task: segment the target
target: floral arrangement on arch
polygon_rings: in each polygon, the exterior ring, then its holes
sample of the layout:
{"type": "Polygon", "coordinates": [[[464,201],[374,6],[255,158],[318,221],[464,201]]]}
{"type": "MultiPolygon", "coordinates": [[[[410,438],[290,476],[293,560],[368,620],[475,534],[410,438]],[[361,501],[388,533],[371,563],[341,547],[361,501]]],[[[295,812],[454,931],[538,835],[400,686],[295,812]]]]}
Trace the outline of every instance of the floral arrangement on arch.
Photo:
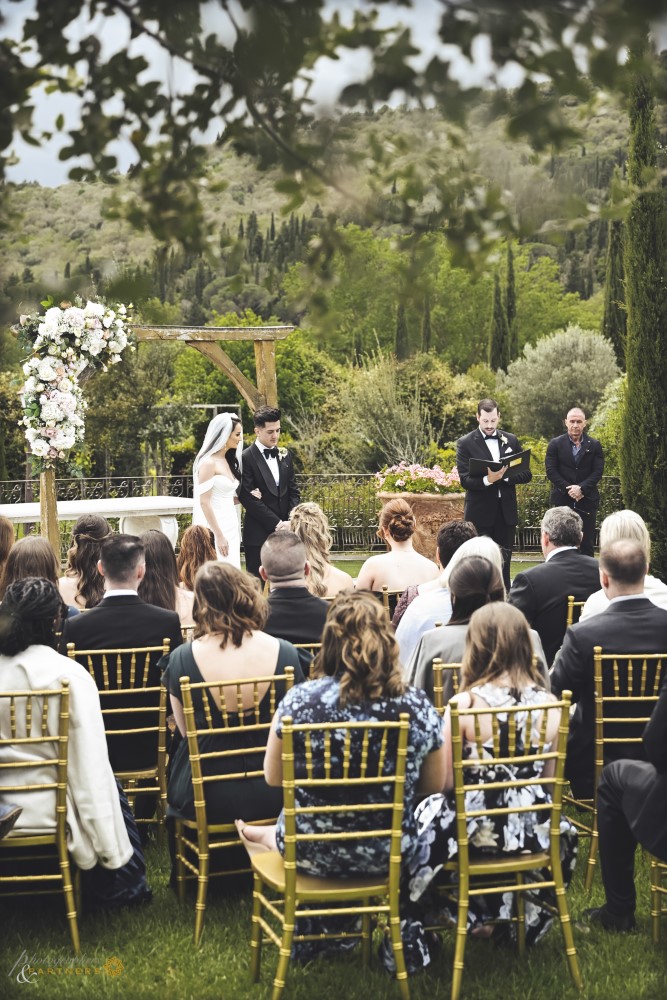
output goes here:
{"type": "Polygon", "coordinates": [[[77,298],[74,305],[64,301],[58,308],[49,299],[41,303],[47,310],[44,314],[21,315],[17,331],[20,342],[32,355],[22,364],[26,380],[19,391],[24,412],[22,420],[32,456],[39,469],[51,468],[76,444],[84,440],[86,402],[80,385],[96,370],[107,371],[109,366],[119,362],[129,342],[128,324],[128,308],[121,304],[113,306],[77,298]]]}
{"type": "Polygon", "coordinates": [[[386,468],[375,474],[380,489],[390,492],[421,493],[441,494],[462,492],[458,471],[455,466],[448,474],[437,464],[430,468],[415,464],[408,465],[405,461],[399,464],[386,468]]]}

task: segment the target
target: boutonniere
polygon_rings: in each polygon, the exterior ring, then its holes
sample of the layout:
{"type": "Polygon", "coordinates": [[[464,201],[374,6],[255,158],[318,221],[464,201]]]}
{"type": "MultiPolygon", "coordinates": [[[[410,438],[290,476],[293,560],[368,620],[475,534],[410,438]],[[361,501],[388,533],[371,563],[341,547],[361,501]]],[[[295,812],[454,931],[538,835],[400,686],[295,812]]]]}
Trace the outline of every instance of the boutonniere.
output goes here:
{"type": "Polygon", "coordinates": [[[288,450],[284,447],[279,447],[278,450],[278,456],[279,460],[283,460],[287,457],[288,453],[288,450]]]}
{"type": "Polygon", "coordinates": [[[508,444],[508,440],[505,436],[501,434],[500,436],[500,440],[503,445],[505,446],[508,444]]]}

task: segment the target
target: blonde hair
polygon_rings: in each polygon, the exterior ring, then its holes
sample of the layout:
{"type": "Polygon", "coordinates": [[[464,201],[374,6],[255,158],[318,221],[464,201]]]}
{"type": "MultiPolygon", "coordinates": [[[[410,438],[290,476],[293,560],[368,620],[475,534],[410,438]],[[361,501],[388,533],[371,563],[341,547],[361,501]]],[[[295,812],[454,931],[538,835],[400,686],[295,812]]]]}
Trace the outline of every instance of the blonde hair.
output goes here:
{"type": "Polygon", "coordinates": [[[455,551],[440,577],[441,587],[448,588],[451,573],[460,562],[467,557],[478,556],[486,559],[494,565],[502,577],[503,566],[502,553],[496,542],[488,536],[480,535],[467,540],[455,551]]]}
{"type": "Polygon", "coordinates": [[[485,605],[474,612],[468,626],[461,671],[461,690],[486,683],[492,683],[505,676],[509,678],[509,686],[515,691],[520,691],[531,684],[544,688],[544,682],[538,667],[534,662],[533,649],[529,626],[523,613],[513,606],[505,603],[494,602],[485,605]]]}
{"type": "Polygon", "coordinates": [[[313,677],[333,676],[340,682],[340,704],[361,703],[380,698],[393,698],[402,695],[406,690],[399,658],[399,650],[393,627],[387,618],[382,605],[372,594],[362,591],[343,591],[336,596],[330,607],[323,632],[321,649],[315,658],[310,672],[313,677]]]}
{"type": "Polygon", "coordinates": [[[411,507],[405,500],[398,498],[387,502],[380,513],[378,535],[384,537],[382,533],[387,532],[393,540],[399,542],[408,540],[413,535],[416,528],[416,521],[411,507]]]}
{"type": "Polygon", "coordinates": [[[639,514],[629,509],[624,509],[610,514],[603,520],[600,530],[600,547],[607,546],[616,541],[623,539],[635,540],[640,544],[646,556],[646,561],[650,563],[651,542],[650,535],[643,519],[639,514]]]}
{"type": "Polygon", "coordinates": [[[330,562],[328,558],[333,539],[325,513],[317,503],[307,502],[298,505],[291,511],[290,524],[292,530],[302,541],[306,549],[306,556],[310,565],[310,575],[305,579],[309,591],[320,597],[327,595],[327,587],[324,581],[330,562]]]}

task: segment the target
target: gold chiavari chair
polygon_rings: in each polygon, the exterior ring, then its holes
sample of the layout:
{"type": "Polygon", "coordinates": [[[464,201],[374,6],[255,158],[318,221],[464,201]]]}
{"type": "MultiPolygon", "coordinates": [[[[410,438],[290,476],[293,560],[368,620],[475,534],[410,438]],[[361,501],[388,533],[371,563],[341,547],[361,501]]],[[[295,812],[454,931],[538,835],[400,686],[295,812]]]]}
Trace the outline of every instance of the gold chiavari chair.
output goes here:
{"type": "Polygon", "coordinates": [[[575,621],[575,614],[576,616],[576,621],[578,621],[585,604],[585,600],[577,601],[573,595],[568,595],[567,600],[566,628],[569,628],[575,621]]]}
{"type": "Polygon", "coordinates": [[[14,831],[0,841],[0,890],[4,896],[45,895],[63,891],[73,950],[78,955],[80,948],[77,909],[79,890],[79,874],[68,854],[66,829],[69,713],[69,682],[63,678],[61,689],[27,690],[0,693],[0,778],[3,797],[12,802],[16,796],[22,805],[27,795],[34,793],[43,799],[44,793],[52,793],[53,805],[51,817],[44,815],[45,822],[51,825],[42,833],[24,833],[14,831]],[[25,746],[30,755],[30,760],[5,759],[4,747],[10,748],[15,759],[16,748],[25,746]],[[48,860],[43,851],[53,847],[53,872],[44,869],[48,860]],[[52,780],[44,780],[46,769],[52,770],[52,780]],[[29,874],[31,860],[35,861],[35,874],[29,874]],[[38,781],[33,773],[39,771],[38,781]]]}
{"type": "Polygon", "coordinates": [[[404,592],[404,589],[390,589],[384,584],[381,589],[381,594],[383,606],[388,619],[391,622],[398,601],[404,592]]]}
{"type": "Polygon", "coordinates": [[[310,666],[315,656],[321,650],[321,642],[316,643],[294,643],[295,648],[299,651],[300,664],[307,679],[310,672],[310,666]]]}
{"type": "Polygon", "coordinates": [[[444,869],[458,874],[457,886],[452,887],[458,906],[451,998],[458,1000],[462,982],[469,902],[471,896],[494,893],[515,894],[517,935],[519,954],[525,954],[525,892],[550,889],[555,893],[556,907],[541,899],[531,898],[559,919],[571,978],[580,990],[583,986],[568,909],[560,855],[560,826],[567,737],[569,724],[570,692],[564,690],[561,701],[527,706],[470,709],[459,709],[455,702],[451,704],[454,787],[458,855],[456,859],[443,865],[444,869]],[[489,814],[500,817],[520,816],[524,812],[541,813],[549,828],[549,847],[545,851],[531,854],[470,856],[468,825],[489,814]],[[554,762],[554,774],[550,777],[515,778],[496,781],[484,780],[484,771],[520,766],[528,762],[554,762]],[[510,805],[491,809],[478,806],[477,797],[467,794],[494,788],[516,789],[517,794],[510,805]],[[480,748],[485,742],[493,745],[493,756],[464,759],[461,723],[467,718],[474,727],[476,744],[480,748]],[[541,786],[550,793],[549,801],[521,805],[520,790],[528,784],[541,786]],[[556,746],[547,741],[548,712],[555,709],[560,711],[560,721],[556,746]],[[524,732],[537,737],[534,746],[527,748],[517,737],[521,729],[520,718],[526,714],[524,732]],[[481,737],[480,716],[491,716],[493,736],[486,741],[481,737]],[[530,872],[546,870],[551,877],[546,880],[528,880],[530,872]],[[466,771],[475,770],[474,783],[466,779],[466,771]]]}
{"type": "Polygon", "coordinates": [[[335,938],[361,938],[363,964],[369,963],[371,944],[371,916],[380,913],[388,917],[401,997],[409,1000],[409,988],[400,932],[399,893],[402,825],[409,716],[402,713],[398,722],[338,722],[294,725],[289,716],[282,719],[282,754],[285,836],[285,855],[271,851],[251,856],[254,879],[251,948],[251,973],[254,982],[259,980],[262,944],[269,941],[279,948],[279,960],[273,984],[272,1000],[281,1000],[293,941],[320,939],[321,935],[296,934],[295,926],[300,917],[358,915],[362,918],[361,932],[336,932],[335,938]],[[335,842],[363,839],[388,844],[387,873],[366,878],[326,878],[303,875],[298,870],[300,847],[307,842],[318,842],[324,855],[335,842]],[[324,816],[329,816],[330,832],[300,833],[298,818],[324,816]],[[354,791],[369,787],[382,791],[379,802],[362,802],[354,791]],[[300,791],[306,789],[328,805],[300,805],[300,791]],[[369,819],[376,814],[377,825],[367,830],[369,819]],[[371,753],[371,735],[380,752],[371,753]],[[340,754],[337,760],[332,752],[332,742],[340,754]],[[360,829],[353,828],[358,816],[360,829]],[[295,760],[299,760],[298,775],[295,760]]]}
{"type": "MultiPolygon", "coordinates": [[[[159,822],[163,821],[166,813],[166,770],[167,692],[160,682],[159,660],[170,653],[170,638],[164,638],[162,644],[128,649],[77,649],[74,643],[67,643],[67,655],[88,669],[98,688],[110,760],[115,776],[121,783],[135,812],[137,796],[157,797],[155,814],[159,822]]],[[[135,817],[138,824],[153,823],[153,817],[135,817]]]]}
{"type": "Polygon", "coordinates": [[[650,861],[651,907],[652,939],[655,944],[659,944],[661,928],[661,919],[667,917],[667,864],[651,856],[650,861]]]}
{"type": "Polygon", "coordinates": [[[194,640],[195,625],[190,625],[188,626],[181,626],[181,632],[184,642],[190,642],[194,640]]]}
{"type": "Polygon", "coordinates": [[[450,698],[458,692],[461,663],[445,663],[439,658],[434,658],[432,666],[433,676],[433,700],[434,706],[440,715],[444,716],[446,705],[450,698]],[[445,681],[446,677],[448,682],[447,687],[447,696],[445,696],[445,681]]]}
{"type": "Polygon", "coordinates": [[[604,654],[600,645],[594,648],[595,730],[595,750],[593,798],[579,799],[570,794],[564,795],[564,802],[591,816],[588,824],[574,814],[569,817],[581,836],[591,838],[584,885],[587,890],[591,889],[598,853],[597,804],[597,790],[603,767],[609,760],[623,757],[618,751],[610,758],[606,751],[612,747],[632,746],[636,749],[642,742],[643,730],[657,701],[661,681],[667,666],[667,654],[604,654]]]}
{"type": "MultiPolygon", "coordinates": [[[[194,797],[195,820],[177,819],[175,823],[175,852],[177,889],[180,902],[185,903],[186,881],[197,879],[197,895],[195,909],[194,945],[198,945],[202,935],[209,878],[242,874],[250,871],[249,866],[210,873],[211,852],[242,846],[234,823],[209,823],[205,788],[226,782],[263,777],[263,760],[272,719],[280,699],[281,685],[287,692],[294,684],[294,667],[285,667],[284,674],[216,682],[192,683],[188,677],[181,677],[180,682],[194,797]],[[201,751],[200,741],[213,738],[223,746],[225,742],[230,744],[227,749],[201,751]],[[198,725],[193,699],[193,692],[201,693],[203,717],[198,725]],[[219,718],[214,718],[209,697],[217,694],[220,705],[219,718]],[[240,734],[247,744],[241,750],[231,745],[240,734]],[[248,759],[255,760],[256,766],[250,770],[239,770],[248,759]]],[[[272,816],[252,823],[275,823],[278,817],[272,816]]]]}

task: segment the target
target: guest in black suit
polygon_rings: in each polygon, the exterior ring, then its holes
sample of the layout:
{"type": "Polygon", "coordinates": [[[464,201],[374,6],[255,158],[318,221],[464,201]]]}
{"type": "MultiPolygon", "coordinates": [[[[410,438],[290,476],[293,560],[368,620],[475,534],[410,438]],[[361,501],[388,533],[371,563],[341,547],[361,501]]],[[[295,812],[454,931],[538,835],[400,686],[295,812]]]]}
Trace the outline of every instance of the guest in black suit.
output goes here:
{"type": "MultiPolygon", "coordinates": [[[[264,628],[265,633],[299,644],[320,642],[328,610],[328,603],[307,590],[306,578],[310,571],[304,545],[295,533],[286,530],[271,534],[262,547],[260,573],[262,579],[269,581],[271,587],[269,595],[269,617],[264,628]]],[[[311,656],[302,656],[302,664],[306,673],[311,656]]]]}
{"type": "Polygon", "coordinates": [[[600,442],[585,435],[586,418],[582,408],[573,408],[567,414],[565,421],[566,433],[551,440],[547,448],[545,462],[547,478],[553,483],[549,502],[554,506],[569,506],[581,515],[583,523],[583,538],[580,548],[582,553],[593,557],[597,509],[600,501],[598,485],[604,470],[604,458],[600,442]]]}
{"type": "MultiPolygon", "coordinates": [[[[138,597],[137,590],[145,571],[144,546],[137,536],[118,534],[103,539],[98,569],[104,578],[105,597],[96,607],[65,622],[60,649],[65,653],[67,643],[74,643],[77,649],[122,649],[158,645],[167,637],[173,650],[183,642],[178,614],[146,603],[138,597]]],[[[114,772],[140,767],[144,758],[151,763],[156,754],[152,736],[137,734],[131,739],[127,737],[109,740],[109,754],[114,772]]],[[[161,675],[156,665],[162,654],[158,652],[152,656],[147,686],[159,686],[161,675]]],[[[140,727],[143,723],[138,713],[133,719],[118,717],[118,728],[140,727]]],[[[115,683],[115,660],[110,668],[111,687],[130,686],[129,675],[122,678],[122,686],[115,683]]],[[[103,688],[101,659],[93,664],[98,688],[103,688]]],[[[136,705],[147,703],[147,699],[138,692],[136,705]]],[[[124,696],[117,707],[128,708],[128,699],[124,696]]],[[[111,699],[105,699],[104,707],[112,708],[111,699]]]]}
{"type": "Polygon", "coordinates": [[[605,906],[586,910],[589,920],[608,930],[630,931],[635,925],[636,894],[634,880],[634,856],[637,843],[663,862],[667,862],[667,672],[663,677],[659,698],[643,735],[643,743],[647,762],[622,759],[609,764],[603,770],[598,792],[598,824],[600,863],[606,898],[605,906]]]}
{"type": "MultiPolygon", "coordinates": [[[[607,610],[568,629],[562,647],[554,665],[551,678],[552,689],[558,696],[564,690],[571,690],[576,709],[571,719],[567,754],[566,775],[577,798],[591,797],[593,793],[594,765],[594,700],[593,651],[595,646],[601,646],[604,653],[659,653],[667,650],[667,610],[657,607],[645,596],[643,590],[647,564],[645,551],[639,542],[629,539],[620,539],[602,547],[600,554],[600,580],[610,603],[607,610]]],[[[640,744],[611,744],[606,750],[607,762],[624,757],[644,759],[640,744]]],[[[636,706],[624,703],[623,714],[641,716],[645,711],[644,705],[639,701],[636,706]]]]}
{"type": "Polygon", "coordinates": [[[497,401],[485,397],[478,403],[477,412],[478,429],[457,440],[457,467],[461,483],[466,491],[464,519],[473,523],[479,534],[490,536],[500,546],[503,553],[503,577],[506,590],[510,590],[510,561],[514,542],[515,528],[518,521],[516,485],[529,482],[532,478],[530,470],[508,475],[508,467],[504,466],[496,472],[488,468],[485,476],[473,476],[468,472],[471,458],[494,461],[502,461],[503,457],[523,450],[519,440],[509,432],[497,430],[500,416],[497,401]]]}
{"type": "Polygon", "coordinates": [[[566,507],[557,507],[546,511],[541,524],[541,546],[546,562],[516,575],[509,596],[509,601],[524,613],[529,623],[540,635],[548,665],[551,666],[565,635],[567,611],[567,596],[572,595],[581,602],[600,587],[599,565],[594,558],[582,555],[578,548],[582,537],[582,519],[577,513],[566,507]]]}
{"type": "Polygon", "coordinates": [[[242,483],[240,495],[245,511],[243,538],[247,571],[259,577],[261,546],[274,531],[289,529],[289,515],[292,509],[302,501],[296,482],[291,457],[286,449],[278,448],[280,432],[280,410],[273,407],[263,406],[254,413],[255,442],[242,453],[242,483]],[[258,489],[261,494],[261,500],[251,494],[258,489]]]}

